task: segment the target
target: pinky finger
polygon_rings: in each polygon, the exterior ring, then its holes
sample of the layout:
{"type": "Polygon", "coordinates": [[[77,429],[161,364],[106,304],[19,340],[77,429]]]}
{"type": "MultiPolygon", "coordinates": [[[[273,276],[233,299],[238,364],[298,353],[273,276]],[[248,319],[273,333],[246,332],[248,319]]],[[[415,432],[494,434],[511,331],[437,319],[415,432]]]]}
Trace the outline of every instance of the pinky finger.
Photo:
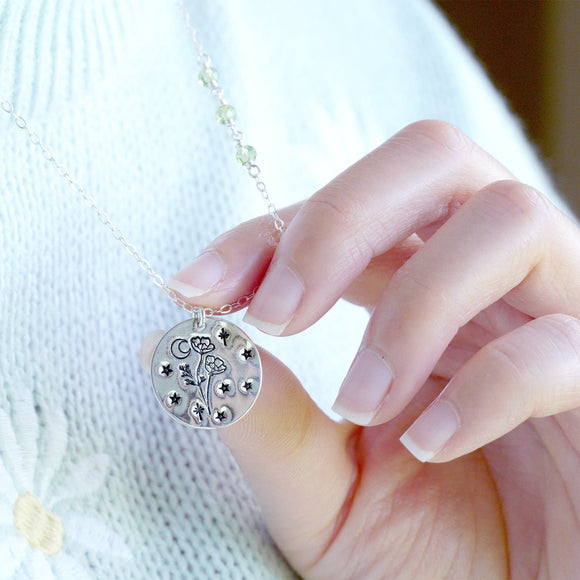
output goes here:
{"type": "Polygon", "coordinates": [[[493,341],[480,350],[459,370],[436,400],[424,411],[401,437],[401,442],[420,461],[446,462],[466,454],[501,437],[531,417],[544,417],[580,407],[580,320],[567,315],[555,314],[538,318],[493,341]]]}

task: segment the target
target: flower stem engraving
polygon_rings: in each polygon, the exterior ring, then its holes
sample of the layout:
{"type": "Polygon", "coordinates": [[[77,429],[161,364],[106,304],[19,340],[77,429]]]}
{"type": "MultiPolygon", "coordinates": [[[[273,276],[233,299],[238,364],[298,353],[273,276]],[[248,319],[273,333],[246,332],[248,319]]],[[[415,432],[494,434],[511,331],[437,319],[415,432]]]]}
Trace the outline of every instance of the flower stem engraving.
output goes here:
{"type": "Polygon", "coordinates": [[[201,376],[200,373],[205,354],[206,355],[216,349],[215,346],[209,337],[195,336],[190,339],[190,343],[193,350],[199,354],[200,356],[195,372],[196,386],[200,386],[203,381],[205,381],[205,377],[201,376]]]}
{"type": "Polygon", "coordinates": [[[208,408],[211,412],[212,408],[211,401],[212,394],[211,387],[211,380],[212,376],[220,374],[226,371],[226,366],[223,360],[219,357],[211,355],[207,355],[205,362],[205,368],[208,374],[208,381],[206,387],[206,400],[208,408]]]}
{"type": "MultiPolygon", "coordinates": [[[[226,406],[214,410],[212,398],[213,393],[212,388],[213,377],[227,372],[229,365],[221,358],[211,353],[216,350],[216,345],[209,336],[194,335],[188,339],[177,337],[172,341],[169,351],[173,357],[181,360],[193,356],[194,351],[198,356],[197,360],[190,363],[184,361],[177,365],[182,388],[191,387],[193,392],[197,392],[197,397],[189,406],[189,413],[200,424],[213,417],[215,422],[222,423],[231,419],[231,411],[225,412],[226,406]]],[[[217,336],[226,346],[230,333],[222,327],[222,332],[217,336]]],[[[223,392],[224,397],[230,390],[232,382],[228,377],[223,392]]],[[[235,386],[231,396],[235,395],[235,386]]]]}

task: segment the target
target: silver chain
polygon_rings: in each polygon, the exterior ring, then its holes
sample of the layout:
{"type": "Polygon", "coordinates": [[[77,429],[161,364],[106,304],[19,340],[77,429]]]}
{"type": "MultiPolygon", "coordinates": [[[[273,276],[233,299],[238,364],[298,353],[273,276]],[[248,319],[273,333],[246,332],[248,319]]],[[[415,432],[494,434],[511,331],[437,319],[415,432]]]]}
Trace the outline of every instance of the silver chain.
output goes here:
{"type": "MultiPolygon", "coordinates": [[[[151,278],[154,284],[158,287],[179,307],[196,316],[202,311],[206,316],[225,315],[247,306],[254,296],[256,288],[249,294],[216,309],[191,305],[180,298],[167,284],[161,275],[154,270],[148,260],[144,258],[135,245],[128,240],[122,230],[114,224],[108,214],[99,208],[95,200],[71,175],[67,167],[55,157],[52,150],[44,144],[40,136],[31,129],[28,121],[16,112],[12,103],[6,99],[0,99],[0,107],[13,121],[16,126],[26,133],[33,146],[38,147],[45,160],[52,165],[57,172],[96,215],[99,220],[123,246],[139,265],[151,278]]],[[[269,195],[265,184],[261,179],[261,170],[254,162],[246,162],[245,166],[249,175],[254,181],[266,205],[269,214],[273,219],[275,229],[279,234],[283,232],[285,225],[269,195]]],[[[184,8],[182,0],[178,0],[177,5],[194,47],[198,54],[197,61],[205,70],[211,66],[211,60],[198,39],[196,30],[190,23],[190,15],[184,8]]],[[[235,120],[229,120],[225,125],[231,130],[232,138],[239,148],[244,146],[244,134],[236,128],[235,120]]],[[[210,82],[211,92],[222,106],[228,105],[224,97],[224,91],[215,78],[210,82]]]]}
{"type": "MultiPolygon", "coordinates": [[[[275,205],[271,200],[266,185],[261,178],[261,168],[256,164],[252,162],[245,164],[248,174],[255,182],[256,187],[260,193],[270,215],[273,219],[275,228],[280,235],[284,231],[285,223],[279,215],[275,205]]],[[[197,62],[204,69],[210,69],[212,64],[211,59],[204,49],[201,43],[197,37],[197,32],[190,21],[190,14],[184,7],[183,0],[177,0],[177,6],[180,11],[181,17],[189,34],[192,45],[197,54],[197,62]]],[[[232,140],[240,147],[244,147],[244,134],[236,126],[235,120],[229,120],[225,125],[230,129],[232,140]]],[[[217,79],[212,79],[210,85],[212,94],[216,99],[220,105],[224,106],[228,104],[224,98],[224,91],[217,79]]]]}

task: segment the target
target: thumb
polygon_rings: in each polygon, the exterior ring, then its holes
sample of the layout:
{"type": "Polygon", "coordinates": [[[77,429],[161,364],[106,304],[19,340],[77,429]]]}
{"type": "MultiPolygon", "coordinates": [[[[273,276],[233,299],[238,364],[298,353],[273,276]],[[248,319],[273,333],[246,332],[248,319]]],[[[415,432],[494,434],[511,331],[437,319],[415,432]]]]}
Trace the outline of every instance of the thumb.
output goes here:
{"type": "Polygon", "coordinates": [[[298,571],[307,569],[319,559],[337,531],[342,512],[356,478],[357,470],[349,449],[349,441],[361,429],[348,423],[336,423],[329,418],[315,405],[291,371],[266,350],[260,349],[263,371],[262,388],[253,409],[239,421],[224,429],[219,429],[219,435],[229,448],[255,493],[270,531],[277,544],[298,571]]]}
{"type": "MultiPolygon", "coordinates": [[[[251,411],[234,424],[218,430],[220,437],[229,448],[256,495],[269,530],[277,544],[297,571],[302,572],[312,567],[322,556],[339,530],[340,525],[347,516],[348,504],[358,477],[357,462],[352,452],[354,440],[363,428],[346,422],[336,424],[315,405],[291,371],[270,353],[260,347],[263,376],[260,394],[251,411]]],[[[144,369],[150,369],[152,355],[164,332],[159,330],[151,333],[144,340],[140,354],[141,363],[144,369]]]]}

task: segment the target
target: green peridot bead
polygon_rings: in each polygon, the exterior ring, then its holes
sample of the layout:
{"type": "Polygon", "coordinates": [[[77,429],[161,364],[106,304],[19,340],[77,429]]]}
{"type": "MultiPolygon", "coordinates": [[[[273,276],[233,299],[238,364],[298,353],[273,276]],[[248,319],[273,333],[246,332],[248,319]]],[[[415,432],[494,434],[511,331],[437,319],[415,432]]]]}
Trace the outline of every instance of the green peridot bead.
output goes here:
{"type": "Polygon", "coordinates": [[[239,146],[236,153],[236,157],[237,161],[244,165],[255,162],[256,156],[256,152],[255,148],[249,145],[239,146]]]}
{"type": "Polygon", "coordinates": [[[207,87],[211,85],[218,80],[218,72],[214,68],[208,67],[204,67],[201,71],[198,76],[199,81],[203,86],[207,87]]]}
{"type": "Polygon", "coordinates": [[[235,109],[230,105],[222,105],[217,109],[216,116],[217,121],[222,124],[226,124],[231,121],[235,121],[237,114],[235,109]]]}

